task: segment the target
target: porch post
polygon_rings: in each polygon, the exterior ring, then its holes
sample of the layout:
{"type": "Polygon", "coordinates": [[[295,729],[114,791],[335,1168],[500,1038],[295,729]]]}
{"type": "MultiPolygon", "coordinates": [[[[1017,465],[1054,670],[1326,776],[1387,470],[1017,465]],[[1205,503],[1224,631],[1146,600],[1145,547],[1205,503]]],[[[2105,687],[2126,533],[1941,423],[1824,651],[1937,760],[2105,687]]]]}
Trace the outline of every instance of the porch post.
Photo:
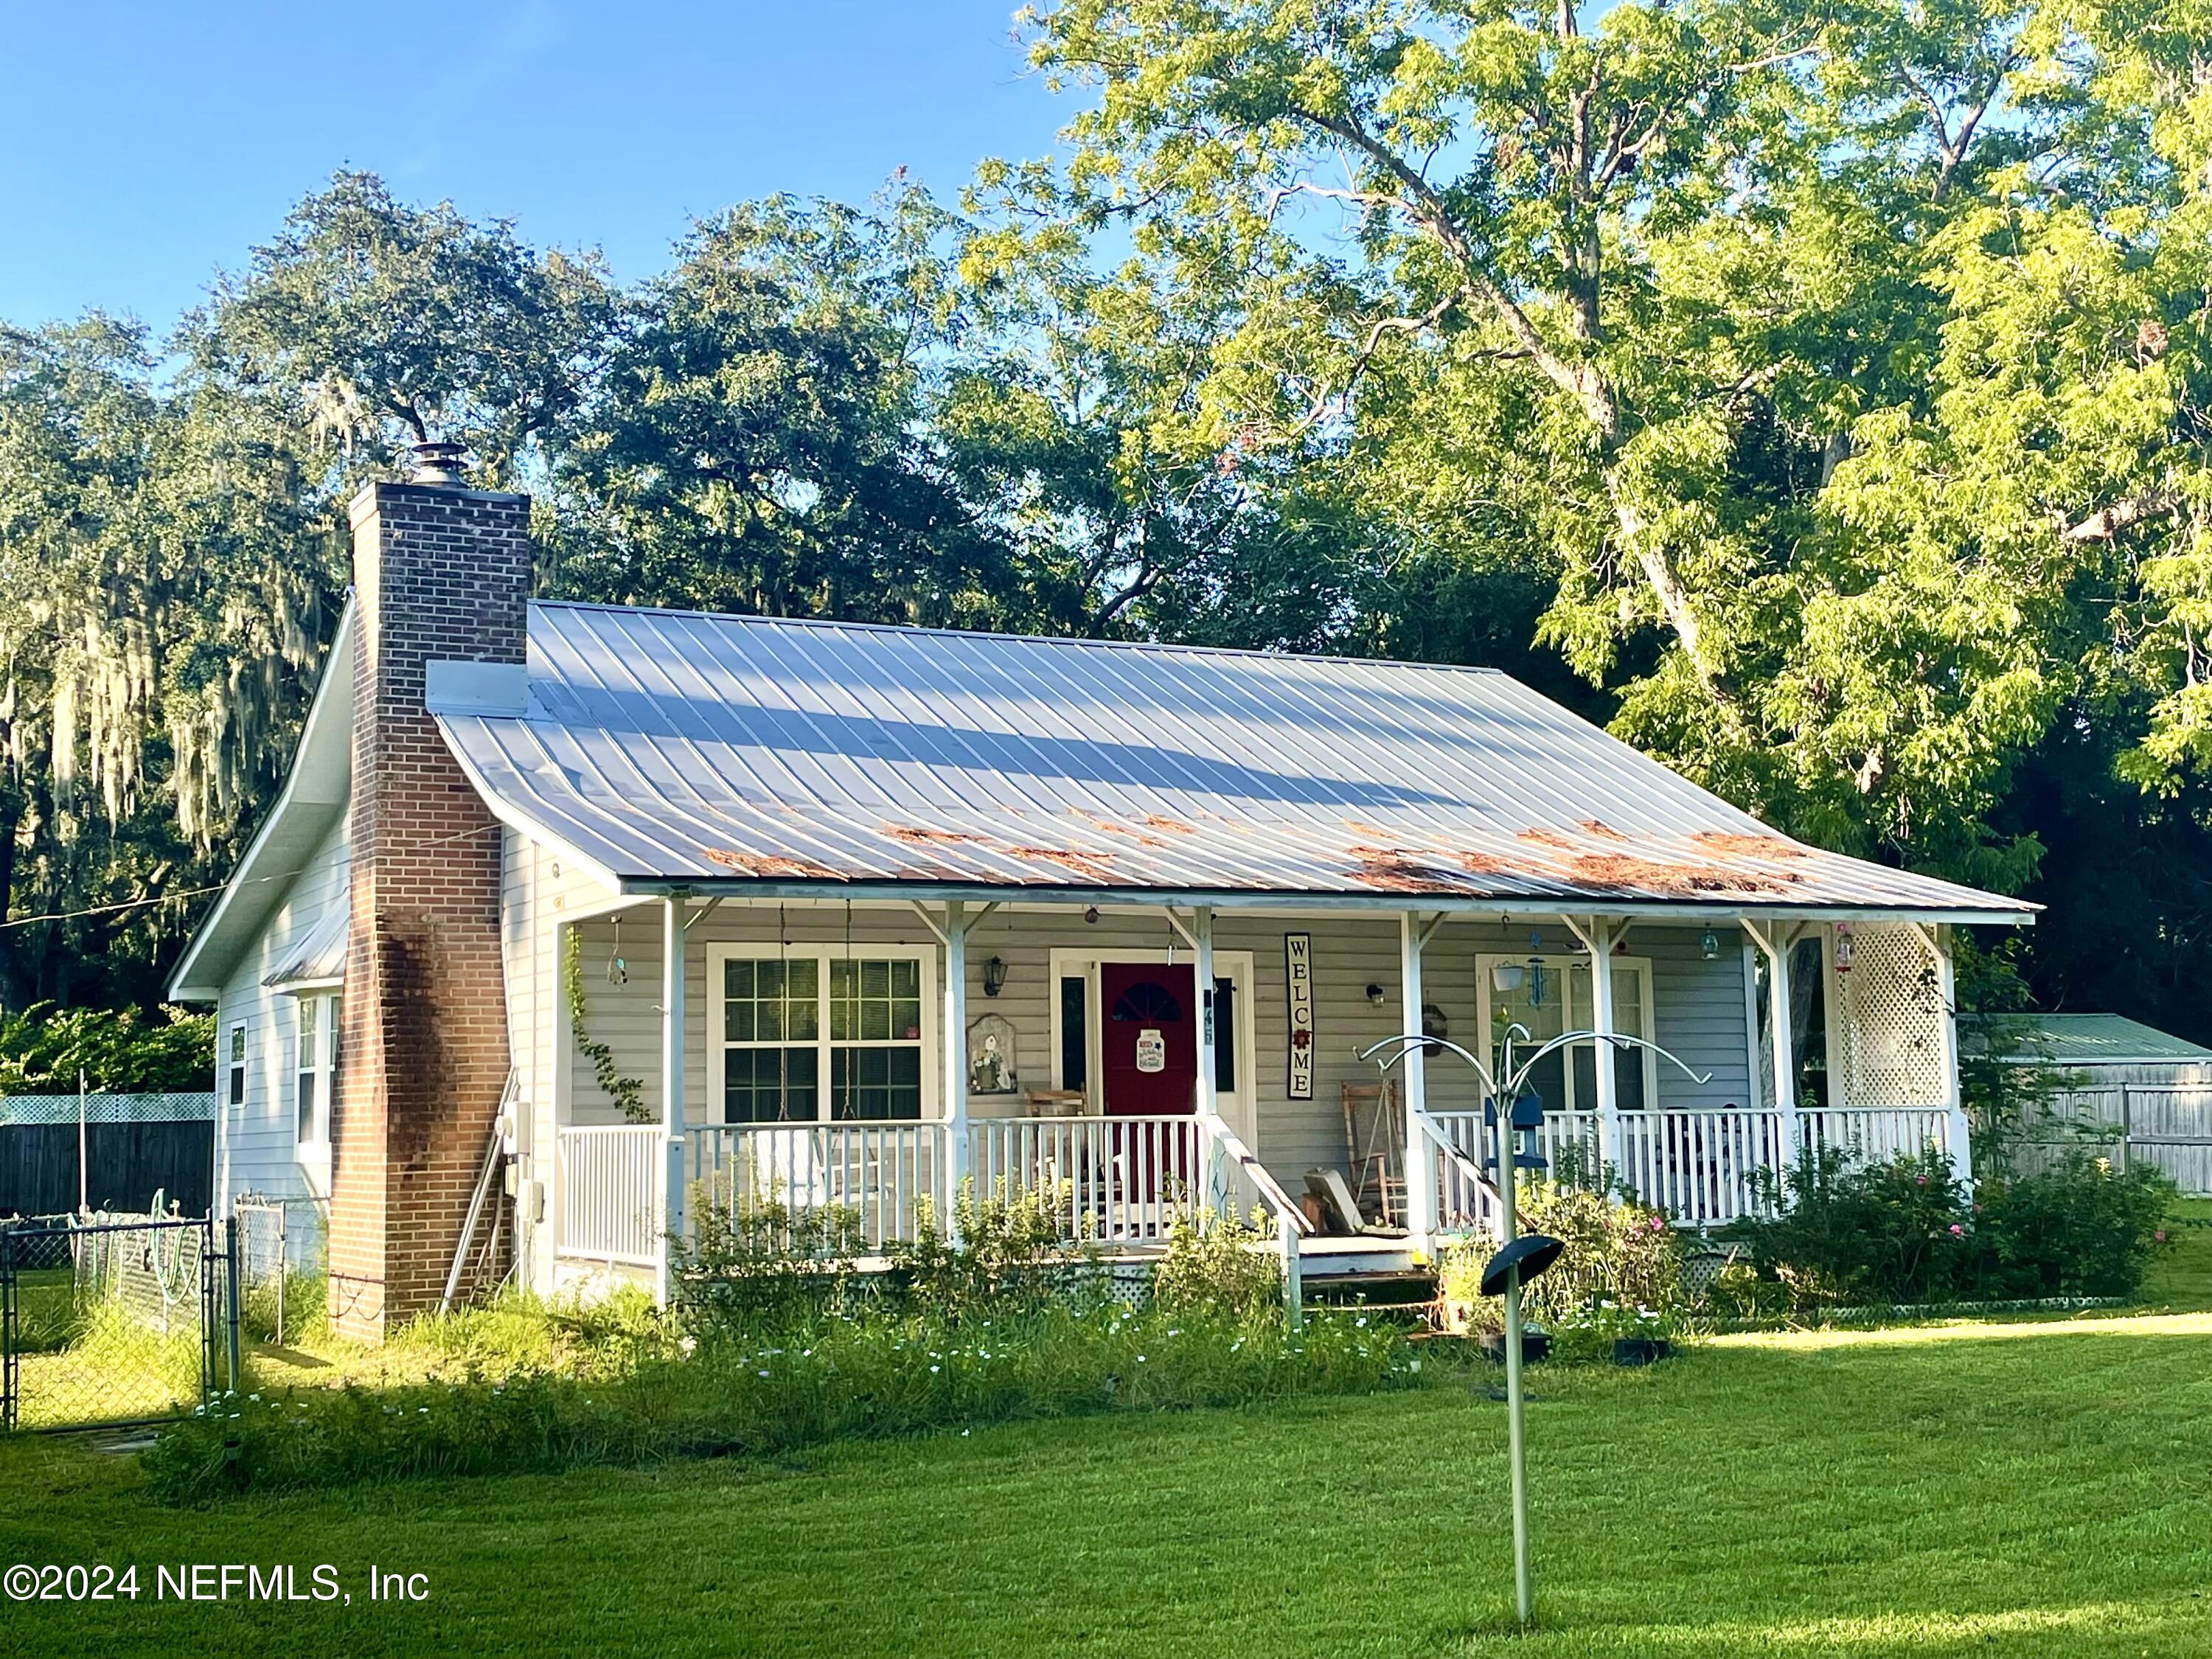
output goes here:
{"type": "MultiPolygon", "coordinates": [[[[1402,1062],[1405,1120],[1406,1210],[1409,1251],[1415,1258],[1425,1257],[1431,1249],[1437,1181],[1433,1149],[1423,1127],[1422,1115],[1425,1110],[1425,1049],[1419,1043],[1410,1045],[1402,1062]]],[[[1401,911],[1401,1031],[1409,1036],[1424,1032],[1421,955],[1425,935],[1413,910],[1401,911]]]]}
{"type": "MultiPolygon", "coordinates": [[[[1607,1180],[1623,1178],[1622,1159],[1620,1123],[1613,1045],[1600,1040],[1593,1060],[1598,1135],[1599,1177],[1601,1187],[1607,1180]]],[[[1617,934],[1614,925],[1605,918],[1590,917],[1583,939],[1591,957],[1592,1030],[1602,1038],[1614,1032],[1613,949],[1617,934]]],[[[1571,1027],[1572,1012],[1571,1003],[1564,1013],[1571,1027]]]]}
{"type": "Polygon", "coordinates": [[[1213,936],[1213,912],[1209,906],[1194,907],[1189,932],[1194,947],[1195,990],[1200,1015],[1197,1029],[1197,1070],[1194,1109],[1203,1128],[1202,1178],[1208,1206],[1218,1211],[1227,1208],[1227,1183],[1218,1141],[1209,1131],[1218,1121],[1216,1063],[1217,1044],[1213,936]]]}
{"type": "Polygon", "coordinates": [[[1793,1167],[1803,1151],[1802,1121],[1797,1100],[1790,1006],[1791,996],[1790,959],[1796,942],[1794,933],[1778,921],[1762,924],[1747,918],[1742,924],[1769,966],[1768,1015],[1773,1071],[1770,1085],[1779,1121],[1781,1167],[1784,1171],[1793,1167]]]}
{"type": "Polygon", "coordinates": [[[661,1000],[662,1069],[660,1080],[665,1143],[660,1177],[659,1209],[664,1220],[656,1252],[655,1297],[657,1305],[666,1307],[671,1294],[671,1255],[673,1241],[683,1237],[684,1223],[685,1132],[684,1110],[685,1015],[684,933],[682,898],[672,895],[663,900],[661,921],[663,934],[663,982],[661,1000]]]}
{"type": "Polygon", "coordinates": [[[965,937],[969,924],[963,901],[947,901],[944,928],[944,981],[942,990],[941,1073],[945,1133],[945,1185],[940,1224],[951,1232],[954,1207],[969,1173],[969,1156],[965,1045],[966,1000],[965,937]]]}
{"type": "Polygon", "coordinates": [[[1947,1140],[1954,1177],[1971,1191],[1972,1184],[1971,1129],[1964,1107],[1959,1066],[1955,975],[1954,960],[1948,947],[1948,929],[1930,926],[1924,931],[1936,960],[1944,1039],[1944,1072],[1946,1089],[1947,1140]]]}

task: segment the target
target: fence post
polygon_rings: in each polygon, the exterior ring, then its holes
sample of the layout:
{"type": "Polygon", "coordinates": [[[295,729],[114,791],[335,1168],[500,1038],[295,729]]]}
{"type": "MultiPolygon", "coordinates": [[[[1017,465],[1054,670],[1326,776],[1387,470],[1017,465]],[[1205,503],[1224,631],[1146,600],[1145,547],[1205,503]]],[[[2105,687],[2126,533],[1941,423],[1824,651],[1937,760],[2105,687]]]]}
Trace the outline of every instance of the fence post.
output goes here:
{"type": "Polygon", "coordinates": [[[16,1426],[18,1395],[17,1351],[18,1347],[16,1271],[13,1227],[0,1222],[0,1431],[12,1431],[16,1426]]]}
{"type": "Polygon", "coordinates": [[[233,1218],[223,1224],[225,1237],[225,1335],[229,1389],[234,1394],[242,1389],[239,1301],[240,1278],[236,1220],[233,1218]]]}

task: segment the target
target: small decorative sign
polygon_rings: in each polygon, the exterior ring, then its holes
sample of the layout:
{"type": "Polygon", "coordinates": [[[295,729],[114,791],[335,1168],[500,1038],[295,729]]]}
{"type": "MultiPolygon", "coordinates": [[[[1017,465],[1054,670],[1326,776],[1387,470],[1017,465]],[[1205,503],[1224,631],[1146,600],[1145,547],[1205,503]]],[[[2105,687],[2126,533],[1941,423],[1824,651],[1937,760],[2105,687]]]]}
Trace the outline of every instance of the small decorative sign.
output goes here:
{"type": "Polygon", "coordinates": [[[1285,958],[1288,999],[1288,1097],[1294,1099],[1313,1098],[1315,1033],[1310,934],[1297,933],[1285,934],[1285,958]]]}
{"type": "Polygon", "coordinates": [[[1163,1031],[1158,1028],[1143,1028],[1137,1036],[1134,1052],[1136,1070],[1144,1073],[1158,1073],[1164,1071],[1166,1063],[1165,1044],[1163,1031]]]}
{"type": "Polygon", "coordinates": [[[992,1096],[1013,1094],[1018,1091],[1015,1030],[1009,1019],[994,1013],[970,1022],[967,1036],[968,1088],[971,1095],[992,1096]]]}

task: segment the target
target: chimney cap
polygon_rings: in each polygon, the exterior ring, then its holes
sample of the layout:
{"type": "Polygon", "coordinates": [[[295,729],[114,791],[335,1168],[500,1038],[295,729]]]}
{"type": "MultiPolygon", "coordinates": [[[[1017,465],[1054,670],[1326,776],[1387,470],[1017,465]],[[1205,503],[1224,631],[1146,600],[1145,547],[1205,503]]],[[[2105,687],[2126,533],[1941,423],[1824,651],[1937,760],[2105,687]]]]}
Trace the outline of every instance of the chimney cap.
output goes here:
{"type": "Polygon", "coordinates": [[[459,487],[464,483],[463,464],[466,447],[456,441],[432,441],[412,444],[410,482],[418,485],[459,487]]]}

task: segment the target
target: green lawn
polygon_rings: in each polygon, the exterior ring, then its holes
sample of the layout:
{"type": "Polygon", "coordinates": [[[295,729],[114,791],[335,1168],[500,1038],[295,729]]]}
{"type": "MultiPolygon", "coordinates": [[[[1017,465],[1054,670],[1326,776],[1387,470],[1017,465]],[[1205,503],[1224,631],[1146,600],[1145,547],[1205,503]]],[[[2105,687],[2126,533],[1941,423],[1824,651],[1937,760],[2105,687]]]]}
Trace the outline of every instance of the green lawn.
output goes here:
{"type": "Polygon", "coordinates": [[[1040,1654],[1346,1655],[2173,1655],[2212,1650],[2212,1316],[2201,1313],[1723,1340],[1650,1372],[1536,1371],[1530,1421],[1542,1632],[1525,1641],[1495,1633],[1507,1591],[1503,1406],[1466,1386],[1248,1412],[1050,1422],[783,1460],[404,1486],[181,1512],[155,1508],[132,1490],[132,1464],[66,1440],[22,1438],[0,1447],[0,1561],[136,1561],[149,1599],[103,1608],[0,1605],[0,1652],[117,1655],[325,1651],[347,1654],[1040,1654]],[[155,1605],[150,1575],[165,1562],[335,1563],[352,1606],[155,1605]],[[367,1603],[369,1565],[428,1573],[427,1606],[367,1603]]]}

